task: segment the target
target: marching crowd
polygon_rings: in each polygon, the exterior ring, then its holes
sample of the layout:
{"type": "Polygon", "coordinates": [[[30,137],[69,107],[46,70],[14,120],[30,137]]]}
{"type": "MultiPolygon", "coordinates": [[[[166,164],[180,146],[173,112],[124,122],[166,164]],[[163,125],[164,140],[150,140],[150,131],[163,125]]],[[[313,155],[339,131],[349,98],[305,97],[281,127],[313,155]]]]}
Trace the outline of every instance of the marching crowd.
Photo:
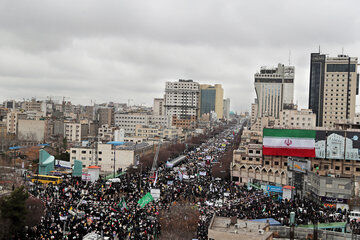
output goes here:
{"type": "Polygon", "coordinates": [[[68,178],[58,185],[33,185],[29,192],[36,197],[42,199],[46,207],[45,213],[40,224],[27,230],[26,237],[30,239],[62,239],[65,235],[67,239],[82,239],[87,233],[94,232],[113,239],[157,239],[161,234],[161,227],[158,216],[161,210],[168,209],[176,202],[184,201],[197,206],[200,213],[197,230],[197,239],[207,239],[208,226],[213,214],[226,217],[236,216],[241,219],[273,218],[285,225],[289,225],[290,212],[295,211],[298,224],[309,224],[313,221],[326,222],[346,221],[346,212],[330,208],[323,207],[309,200],[296,198],[292,201],[284,200],[280,201],[265,194],[261,190],[252,189],[219,179],[212,176],[212,167],[232,143],[234,136],[233,129],[228,129],[215,138],[210,139],[199,147],[185,152],[186,158],[180,165],[169,167],[163,165],[159,167],[155,178],[149,178],[149,169],[142,172],[122,175],[117,182],[107,182],[101,179],[93,183],[74,178],[68,178]],[[156,201],[151,201],[143,206],[138,205],[138,201],[153,188],[160,189],[160,198],[156,201]]]}

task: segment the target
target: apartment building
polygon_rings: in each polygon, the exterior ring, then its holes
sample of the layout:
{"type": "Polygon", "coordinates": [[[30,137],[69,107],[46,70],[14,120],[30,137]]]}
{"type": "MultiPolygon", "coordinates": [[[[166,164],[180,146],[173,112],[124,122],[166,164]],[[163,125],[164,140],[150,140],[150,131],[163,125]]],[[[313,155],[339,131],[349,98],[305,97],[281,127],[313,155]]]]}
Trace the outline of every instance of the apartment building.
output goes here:
{"type": "Polygon", "coordinates": [[[339,55],[336,57],[331,57],[318,53],[311,53],[310,74],[309,101],[309,107],[316,115],[316,125],[329,128],[333,127],[335,123],[350,121],[354,121],[355,113],[356,95],[358,95],[359,77],[357,72],[358,58],[345,55],[339,55]]]}
{"type": "Polygon", "coordinates": [[[64,135],[66,138],[68,142],[81,142],[81,125],[80,123],[66,122],[64,124],[64,135]]]}
{"type": "Polygon", "coordinates": [[[46,102],[44,101],[39,101],[34,98],[30,100],[32,101],[26,101],[21,103],[21,109],[25,110],[26,112],[29,111],[37,111],[42,113],[42,116],[46,116],[46,102]]]}
{"type": "Polygon", "coordinates": [[[153,115],[157,115],[161,116],[165,115],[165,99],[163,98],[154,98],[153,109],[153,115]]]}
{"type": "Polygon", "coordinates": [[[111,144],[98,144],[96,149],[96,146],[78,147],[74,147],[70,149],[70,161],[72,166],[75,160],[81,160],[84,168],[93,165],[97,162],[97,166],[101,167],[101,172],[111,172],[116,171],[122,168],[123,170],[132,165],[135,165],[138,158],[144,154],[146,154],[153,150],[153,146],[149,145],[146,143],[138,142],[140,143],[127,143],[121,146],[115,146],[111,144]]]}
{"type": "Polygon", "coordinates": [[[230,117],[230,98],[227,98],[223,100],[223,115],[225,119],[229,119],[230,117]]]}
{"type": "Polygon", "coordinates": [[[135,136],[139,137],[148,138],[153,138],[158,137],[167,139],[172,140],[170,139],[175,139],[179,137],[179,131],[178,129],[174,127],[166,128],[159,128],[155,126],[137,125],[135,130],[136,132],[135,136]]]}
{"type": "Polygon", "coordinates": [[[16,111],[11,111],[7,113],[6,119],[7,129],[7,133],[10,134],[16,135],[17,134],[18,122],[19,119],[25,119],[27,118],[26,114],[21,113],[16,111]]]}
{"type": "Polygon", "coordinates": [[[160,115],[151,115],[144,113],[116,113],[114,117],[115,121],[115,126],[121,129],[125,129],[125,134],[129,136],[132,136],[136,134],[136,126],[139,125],[155,125],[160,127],[164,126],[167,127],[170,125],[170,121],[168,116],[160,115]]]}
{"type": "Polygon", "coordinates": [[[198,116],[199,102],[199,97],[200,87],[199,83],[195,82],[192,80],[184,80],[180,79],[179,81],[175,82],[166,82],[165,91],[165,107],[166,115],[171,117],[175,116],[180,119],[189,119],[194,116],[196,120],[198,116]]]}
{"type": "Polygon", "coordinates": [[[280,112],[278,123],[276,125],[279,127],[286,128],[315,129],[316,125],[316,114],[311,111],[313,110],[309,109],[303,109],[299,110],[295,109],[284,109],[284,110],[280,112]]]}
{"type": "Polygon", "coordinates": [[[104,124],[106,125],[102,125],[99,129],[98,127],[98,140],[101,141],[110,141],[114,140],[114,131],[118,128],[114,127],[110,127],[108,124],[104,124]]]}

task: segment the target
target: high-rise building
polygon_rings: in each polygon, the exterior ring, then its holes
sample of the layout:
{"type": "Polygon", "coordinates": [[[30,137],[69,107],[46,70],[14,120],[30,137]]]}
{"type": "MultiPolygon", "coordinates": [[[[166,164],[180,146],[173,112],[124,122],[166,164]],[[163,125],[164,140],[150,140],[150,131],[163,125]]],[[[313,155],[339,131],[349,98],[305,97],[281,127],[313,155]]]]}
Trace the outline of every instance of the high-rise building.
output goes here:
{"type": "Polygon", "coordinates": [[[165,115],[165,99],[163,98],[154,98],[153,110],[153,114],[156,115],[165,115]]]}
{"type": "Polygon", "coordinates": [[[210,114],[213,110],[216,114],[218,119],[222,119],[223,117],[223,89],[221,85],[222,84],[216,84],[213,86],[206,84],[201,84],[200,87],[200,109],[199,107],[200,112],[199,116],[201,117],[204,114],[210,114]]]}
{"type": "Polygon", "coordinates": [[[295,67],[291,66],[285,66],[282,64],[278,64],[276,68],[261,67],[260,72],[255,74],[255,89],[257,97],[257,117],[270,116],[277,118],[279,118],[280,111],[289,107],[293,104],[294,86],[294,73],[295,67]]]}
{"type": "Polygon", "coordinates": [[[347,120],[353,121],[355,114],[355,98],[358,93],[359,79],[357,71],[358,58],[345,55],[338,55],[338,57],[328,57],[324,54],[316,53],[311,53],[310,74],[309,101],[309,107],[316,115],[316,126],[333,127],[334,123],[344,122],[347,120]]]}
{"type": "Polygon", "coordinates": [[[166,114],[170,117],[176,116],[177,118],[186,120],[188,119],[197,118],[198,113],[199,93],[200,87],[199,83],[195,82],[192,80],[184,80],[180,79],[179,81],[175,82],[166,82],[165,93],[165,110],[166,114]]]}
{"type": "Polygon", "coordinates": [[[223,100],[223,114],[224,118],[229,119],[230,115],[230,98],[227,98],[223,100]]]}
{"type": "Polygon", "coordinates": [[[96,119],[98,120],[99,124],[99,126],[101,126],[105,124],[109,124],[107,125],[112,126],[114,125],[114,110],[113,108],[105,107],[101,107],[97,109],[96,114],[96,119]]]}
{"type": "Polygon", "coordinates": [[[324,85],[325,63],[326,55],[318,53],[311,53],[310,72],[310,77],[309,100],[309,107],[316,115],[316,126],[322,126],[323,111],[323,107],[324,85]]]}

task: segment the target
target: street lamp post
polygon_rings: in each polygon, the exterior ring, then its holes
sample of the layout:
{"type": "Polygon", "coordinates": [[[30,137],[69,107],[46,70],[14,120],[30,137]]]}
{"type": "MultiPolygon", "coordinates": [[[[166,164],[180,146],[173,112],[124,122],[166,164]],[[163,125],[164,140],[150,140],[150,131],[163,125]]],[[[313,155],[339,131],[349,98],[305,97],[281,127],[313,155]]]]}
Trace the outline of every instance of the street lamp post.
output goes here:
{"type": "Polygon", "coordinates": [[[114,167],[113,173],[114,171],[113,178],[115,178],[115,163],[116,159],[115,161],[116,146],[114,145],[113,144],[114,148],[114,165],[113,169],[114,167]]]}

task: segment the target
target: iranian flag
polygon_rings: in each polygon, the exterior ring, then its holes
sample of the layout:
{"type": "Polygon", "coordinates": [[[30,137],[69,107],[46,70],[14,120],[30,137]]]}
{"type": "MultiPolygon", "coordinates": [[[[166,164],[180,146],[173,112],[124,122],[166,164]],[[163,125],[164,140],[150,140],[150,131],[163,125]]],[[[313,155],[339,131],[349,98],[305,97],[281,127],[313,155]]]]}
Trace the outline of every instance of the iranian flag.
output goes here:
{"type": "Polygon", "coordinates": [[[263,155],[289,156],[302,157],[315,157],[315,140],[316,130],[285,129],[271,129],[263,128],[263,155]]]}

